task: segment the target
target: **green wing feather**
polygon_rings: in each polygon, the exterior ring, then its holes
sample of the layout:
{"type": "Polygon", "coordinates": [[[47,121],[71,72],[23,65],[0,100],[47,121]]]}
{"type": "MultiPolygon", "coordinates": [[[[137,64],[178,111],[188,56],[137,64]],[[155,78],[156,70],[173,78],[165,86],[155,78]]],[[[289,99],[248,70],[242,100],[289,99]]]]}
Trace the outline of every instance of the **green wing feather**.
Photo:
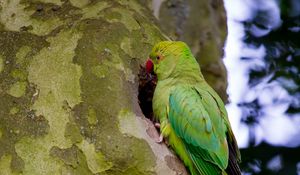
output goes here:
{"type": "Polygon", "coordinates": [[[237,142],[235,138],[232,130],[230,124],[228,117],[228,115],[223,102],[216,92],[209,86],[205,87],[205,88],[207,91],[215,101],[216,102],[221,113],[221,115],[225,121],[225,124],[227,128],[227,138],[229,146],[232,147],[232,151],[237,162],[241,162],[241,157],[240,152],[238,148],[237,142]]]}
{"type": "Polygon", "coordinates": [[[220,109],[221,115],[225,121],[225,124],[227,128],[227,132],[226,137],[227,135],[227,140],[229,151],[229,159],[228,166],[226,170],[227,173],[229,174],[240,175],[241,173],[241,171],[238,165],[241,161],[241,157],[240,152],[238,148],[238,146],[232,130],[230,124],[228,117],[227,112],[224,105],[222,100],[221,99],[218,95],[210,86],[205,85],[203,86],[207,86],[205,88],[214,99],[220,109]]]}
{"type": "Polygon", "coordinates": [[[198,170],[202,174],[219,174],[225,170],[228,164],[228,148],[226,138],[226,132],[227,130],[224,119],[220,115],[220,110],[216,102],[209,92],[195,87],[181,85],[176,87],[171,91],[169,101],[169,121],[176,134],[182,139],[186,149],[198,170]]]}

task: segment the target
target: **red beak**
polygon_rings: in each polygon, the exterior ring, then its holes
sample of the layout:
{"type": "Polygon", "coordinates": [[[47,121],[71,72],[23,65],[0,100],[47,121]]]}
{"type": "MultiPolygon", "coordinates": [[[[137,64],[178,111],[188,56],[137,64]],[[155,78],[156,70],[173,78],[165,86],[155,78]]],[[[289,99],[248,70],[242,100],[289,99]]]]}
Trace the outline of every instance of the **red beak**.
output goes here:
{"type": "Polygon", "coordinates": [[[146,62],[146,69],[147,73],[149,73],[153,72],[154,65],[153,64],[152,60],[148,58],[146,62]]]}

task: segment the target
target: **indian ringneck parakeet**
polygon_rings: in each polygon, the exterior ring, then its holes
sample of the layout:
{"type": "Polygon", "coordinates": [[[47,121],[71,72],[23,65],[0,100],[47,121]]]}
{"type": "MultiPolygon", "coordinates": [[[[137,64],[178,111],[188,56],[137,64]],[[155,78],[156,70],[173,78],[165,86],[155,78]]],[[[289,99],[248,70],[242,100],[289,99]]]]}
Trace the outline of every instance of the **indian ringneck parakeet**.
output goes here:
{"type": "Polygon", "coordinates": [[[160,123],[160,129],[161,133],[160,142],[163,136],[181,159],[192,175],[214,175],[227,174],[234,175],[241,174],[238,164],[240,161],[240,155],[235,138],[233,134],[223,102],[217,94],[207,83],[201,73],[199,65],[188,47],[184,42],[168,41],[163,41],[155,45],[146,63],[146,68],[147,72],[154,72],[157,76],[157,85],[154,92],[153,101],[152,105],[155,117],[157,117],[160,123]]]}

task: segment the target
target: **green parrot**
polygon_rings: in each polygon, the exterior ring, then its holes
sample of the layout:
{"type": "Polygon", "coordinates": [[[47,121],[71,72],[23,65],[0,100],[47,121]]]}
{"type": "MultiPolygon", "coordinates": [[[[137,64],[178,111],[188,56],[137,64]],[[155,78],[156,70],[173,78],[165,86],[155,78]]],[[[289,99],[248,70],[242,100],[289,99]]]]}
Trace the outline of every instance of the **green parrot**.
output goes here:
{"type": "Polygon", "coordinates": [[[159,126],[161,134],[159,142],[164,138],[181,159],[192,175],[218,175],[223,174],[236,175],[241,174],[238,164],[241,160],[240,155],[235,138],[232,131],[225,107],[222,101],[215,91],[208,85],[201,73],[199,65],[188,47],[184,42],[176,41],[162,41],[154,46],[146,63],[146,69],[148,73],[153,71],[157,76],[157,85],[154,92],[152,107],[155,116],[160,122],[159,126]]]}

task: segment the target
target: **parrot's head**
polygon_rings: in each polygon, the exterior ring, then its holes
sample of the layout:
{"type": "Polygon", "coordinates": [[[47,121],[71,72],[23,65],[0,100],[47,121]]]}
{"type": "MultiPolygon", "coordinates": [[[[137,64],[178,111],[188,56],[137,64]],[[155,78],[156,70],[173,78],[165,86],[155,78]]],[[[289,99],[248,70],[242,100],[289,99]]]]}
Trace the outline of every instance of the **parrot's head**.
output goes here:
{"type": "Polygon", "coordinates": [[[195,60],[189,48],[184,42],[178,41],[163,41],[158,43],[153,47],[153,48],[146,63],[146,71],[150,74],[153,70],[156,75],[157,75],[158,79],[158,80],[167,78],[171,76],[176,72],[177,68],[184,66],[185,68],[190,61],[194,62],[195,60]]]}

